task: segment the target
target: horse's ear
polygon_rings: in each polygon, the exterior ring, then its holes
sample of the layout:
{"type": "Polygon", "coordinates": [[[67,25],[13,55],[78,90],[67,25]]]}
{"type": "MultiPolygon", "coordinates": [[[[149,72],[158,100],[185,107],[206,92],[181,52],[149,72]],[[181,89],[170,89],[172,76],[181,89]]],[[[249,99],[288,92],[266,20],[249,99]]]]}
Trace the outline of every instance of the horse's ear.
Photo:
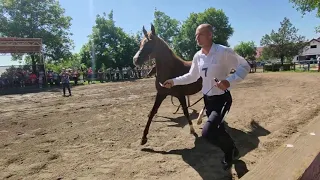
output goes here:
{"type": "Polygon", "coordinates": [[[151,22],[151,31],[153,35],[156,35],[155,28],[153,24],[151,22]]]}
{"type": "Polygon", "coordinates": [[[148,35],[146,30],[145,29],[143,25],[143,33],[146,38],[148,38],[148,35]]]}

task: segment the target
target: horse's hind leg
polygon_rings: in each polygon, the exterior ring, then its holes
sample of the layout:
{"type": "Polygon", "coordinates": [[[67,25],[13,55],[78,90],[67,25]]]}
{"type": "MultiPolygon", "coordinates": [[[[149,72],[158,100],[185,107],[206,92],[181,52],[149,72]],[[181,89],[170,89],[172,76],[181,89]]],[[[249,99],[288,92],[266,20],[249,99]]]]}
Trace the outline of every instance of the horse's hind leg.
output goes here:
{"type": "Polygon", "coordinates": [[[201,110],[197,119],[197,124],[200,125],[202,123],[203,113],[204,115],[205,105],[201,110]]]}
{"type": "Polygon", "coordinates": [[[187,100],[188,104],[187,102],[187,107],[190,107],[190,99],[189,94],[188,96],[186,96],[187,100]]]}
{"type": "Polygon", "coordinates": [[[189,115],[188,108],[186,102],[186,97],[182,95],[183,96],[179,97],[178,98],[183,110],[183,112],[188,121],[188,122],[190,129],[190,133],[193,134],[195,133],[195,131],[191,120],[189,115]]]}
{"type": "Polygon", "coordinates": [[[173,114],[175,114],[179,111],[181,104],[180,104],[177,109],[173,114]]]}
{"type": "Polygon", "coordinates": [[[143,135],[141,142],[141,145],[143,145],[147,143],[147,133],[148,135],[150,125],[152,120],[154,116],[157,112],[161,104],[166,97],[168,95],[165,95],[157,93],[155,101],[153,107],[148,116],[148,120],[144,130],[143,135]]]}

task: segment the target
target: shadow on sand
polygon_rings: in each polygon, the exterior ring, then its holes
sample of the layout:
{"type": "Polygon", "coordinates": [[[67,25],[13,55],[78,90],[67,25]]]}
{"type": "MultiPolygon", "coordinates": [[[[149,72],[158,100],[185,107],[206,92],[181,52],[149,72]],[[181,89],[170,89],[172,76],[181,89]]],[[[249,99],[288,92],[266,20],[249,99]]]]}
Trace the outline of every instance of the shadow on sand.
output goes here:
{"type": "MultiPolygon", "coordinates": [[[[210,144],[202,138],[195,135],[194,147],[190,149],[178,149],[167,151],[159,151],[148,148],[141,149],[143,151],[153,153],[168,154],[181,155],[184,161],[197,171],[203,180],[217,180],[232,179],[231,170],[226,171],[222,170],[221,158],[223,157],[222,151],[217,147],[210,144]]],[[[230,127],[225,123],[226,130],[228,131],[233,138],[240,152],[241,157],[258,147],[258,145],[260,142],[258,137],[263,136],[270,134],[270,132],[262,127],[256,121],[251,121],[250,125],[251,127],[251,132],[246,132],[230,127]]],[[[244,161],[240,160],[237,160],[234,165],[234,168],[237,174],[238,178],[240,178],[245,175],[248,171],[247,167],[244,161]]],[[[187,124],[185,117],[182,116],[177,118],[170,118],[164,117],[177,124],[172,125],[168,126],[183,127],[187,124]]],[[[197,114],[195,110],[191,113],[192,119],[197,118],[197,114]]]]}
{"type": "Polygon", "coordinates": [[[45,87],[41,88],[37,87],[16,87],[18,88],[1,89],[0,91],[0,95],[19,95],[31,93],[49,92],[60,92],[62,91],[62,87],[45,87]]]}
{"type": "MultiPolygon", "coordinates": [[[[157,115],[155,116],[158,117],[159,117],[167,119],[168,120],[162,121],[164,120],[158,121],[160,120],[155,120],[152,122],[173,122],[176,124],[171,124],[167,126],[172,127],[179,127],[183,128],[184,126],[188,125],[188,122],[186,118],[183,114],[184,113],[179,113],[177,114],[182,114],[182,116],[175,118],[168,117],[157,115]]],[[[192,111],[189,115],[191,120],[193,120],[197,119],[199,114],[196,110],[192,109],[192,111]]]]}

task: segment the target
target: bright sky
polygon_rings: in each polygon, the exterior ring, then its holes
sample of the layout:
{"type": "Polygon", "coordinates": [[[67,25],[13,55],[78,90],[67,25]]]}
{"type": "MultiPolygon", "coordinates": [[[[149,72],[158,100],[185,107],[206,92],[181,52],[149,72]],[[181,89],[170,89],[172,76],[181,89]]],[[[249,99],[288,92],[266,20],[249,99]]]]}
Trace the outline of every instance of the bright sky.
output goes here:
{"type": "MultiPolygon", "coordinates": [[[[280,22],[287,16],[295,27],[299,29],[299,34],[306,36],[307,39],[317,38],[319,35],[315,33],[315,26],[320,25],[320,18],[316,18],[315,13],[310,13],[303,17],[301,13],[296,11],[292,4],[287,0],[270,0],[266,1],[254,0],[192,0],[141,0],[137,1],[129,0],[60,0],[61,6],[66,10],[66,14],[72,17],[72,22],[71,31],[73,34],[72,38],[75,43],[75,49],[72,51],[78,53],[83,44],[87,42],[87,36],[91,33],[91,29],[94,24],[95,16],[104,12],[109,13],[113,8],[114,14],[114,18],[116,25],[121,27],[128,33],[134,33],[142,29],[143,24],[148,31],[150,24],[153,20],[153,14],[155,8],[178,20],[185,21],[191,12],[202,12],[207,8],[212,7],[223,10],[229,18],[231,25],[235,31],[229,42],[232,47],[242,41],[249,41],[253,40],[260,47],[260,41],[263,35],[270,33],[272,29],[277,30],[280,26],[280,22]]],[[[19,63],[10,61],[10,56],[0,56],[0,66],[6,65],[17,64],[19,63]]]]}

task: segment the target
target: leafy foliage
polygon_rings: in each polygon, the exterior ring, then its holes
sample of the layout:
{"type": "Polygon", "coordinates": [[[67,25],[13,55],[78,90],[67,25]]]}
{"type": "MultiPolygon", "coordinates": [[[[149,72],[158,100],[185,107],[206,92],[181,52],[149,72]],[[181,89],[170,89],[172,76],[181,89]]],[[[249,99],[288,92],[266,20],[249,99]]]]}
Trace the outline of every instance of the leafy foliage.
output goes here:
{"type": "Polygon", "coordinates": [[[88,66],[92,66],[97,68],[97,69],[101,68],[103,63],[107,68],[117,68],[121,69],[126,66],[133,66],[132,62],[132,58],[138,49],[139,48],[136,37],[133,35],[126,34],[120,27],[116,27],[113,18],[113,10],[107,16],[105,12],[103,15],[97,15],[95,23],[96,23],[92,31],[89,42],[83,46],[80,53],[83,64],[84,63],[88,66]]]}
{"type": "MultiPolygon", "coordinates": [[[[292,3],[294,3],[294,5],[298,11],[299,11],[304,15],[308,12],[310,12],[316,10],[317,12],[317,17],[320,17],[320,0],[288,0],[292,3]]],[[[319,32],[320,32],[320,26],[318,26],[317,28],[316,26],[316,31],[319,32]]]]}
{"type": "Polygon", "coordinates": [[[284,18],[284,19],[281,23],[280,22],[281,26],[276,33],[273,29],[269,35],[267,34],[262,37],[261,42],[260,42],[262,46],[265,46],[263,50],[266,56],[276,58],[280,58],[281,60],[282,65],[283,63],[285,58],[291,58],[300,53],[307,43],[304,36],[302,36],[297,34],[298,30],[292,24],[288,18],[284,18]]]}
{"type": "Polygon", "coordinates": [[[65,59],[58,63],[50,63],[46,64],[46,69],[48,70],[50,69],[56,72],[61,72],[62,67],[63,68],[67,68],[74,69],[74,68],[79,69],[83,69],[83,70],[87,69],[86,65],[83,63],[81,63],[81,56],[78,54],[76,53],[69,57],[70,58],[65,59]]]}
{"type": "MultiPolygon", "coordinates": [[[[42,38],[44,46],[43,48],[44,54],[51,62],[61,62],[63,58],[70,57],[71,55],[70,49],[73,49],[73,41],[68,37],[72,35],[69,31],[71,24],[71,17],[64,15],[65,10],[61,8],[58,0],[0,0],[0,33],[2,36],[13,37],[36,38],[42,38]]],[[[29,54],[30,57],[33,64],[34,64],[41,59],[34,54],[29,54]]],[[[21,59],[21,56],[13,56],[14,61],[15,60],[21,59]]]]}
{"type": "Polygon", "coordinates": [[[214,8],[210,8],[200,13],[191,13],[187,20],[183,23],[179,34],[175,37],[173,42],[174,44],[174,48],[177,54],[187,60],[192,60],[194,54],[201,48],[196,44],[195,37],[195,30],[200,24],[207,23],[211,24],[214,28],[213,42],[224,45],[228,46],[228,38],[232,35],[234,31],[230,24],[228,18],[222,10],[217,10],[214,8]]]}
{"type": "Polygon", "coordinates": [[[154,15],[154,19],[153,23],[158,36],[162,38],[164,40],[172,47],[173,36],[174,38],[179,32],[179,27],[180,23],[178,20],[174,19],[167,15],[163,12],[156,10],[155,9],[154,15]]]}
{"type": "Polygon", "coordinates": [[[248,60],[251,59],[249,60],[253,60],[255,59],[256,51],[256,47],[253,41],[248,41],[250,42],[240,42],[240,44],[235,46],[234,48],[235,52],[239,54],[241,56],[248,60]]]}

